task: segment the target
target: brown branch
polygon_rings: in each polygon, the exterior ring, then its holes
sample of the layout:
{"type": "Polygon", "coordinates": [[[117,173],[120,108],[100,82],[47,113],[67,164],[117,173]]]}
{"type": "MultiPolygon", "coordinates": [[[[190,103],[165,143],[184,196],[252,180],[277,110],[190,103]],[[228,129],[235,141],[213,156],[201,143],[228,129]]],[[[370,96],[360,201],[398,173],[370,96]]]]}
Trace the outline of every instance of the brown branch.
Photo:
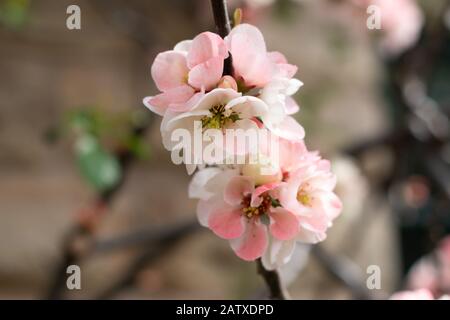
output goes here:
{"type": "MultiPolygon", "coordinates": [[[[83,243],[89,244],[94,232],[90,227],[79,222],[67,232],[62,244],[62,257],[58,264],[53,271],[55,275],[51,283],[45,296],[48,299],[60,299],[65,290],[66,274],[67,267],[71,265],[76,264],[79,260],[89,249],[81,250],[78,244],[83,243]]],[[[133,153],[129,150],[117,150],[116,155],[122,169],[122,174],[121,179],[114,187],[99,194],[93,206],[108,206],[112,201],[114,197],[123,185],[126,178],[126,174],[130,166],[134,159],[133,153]]],[[[150,117],[148,121],[133,128],[133,134],[137,136],[142,136],[150,125],[152,117],[150,117]]]]}
{"type": "Polygon", "coordinates": [[[270,292],[270,299],[279,300],[289,300],[290,298],[289,294],[283,284],[280,277],[278,271],[274,270],[266,270],[263,265],[261,259],[256,260],[257,265],[257,269],[258,273],[262,276],[268,287],[270,292]]]}
{"type": "Polygon", "coordinates": [[[114,282],[111,286],[97,296],[96,299],[109,299],[115,296],[117,292],[126,288],[133,284],[136,276],[139,272],[150,264],[170,253],[175,246],[187,237],[197,231],[201,230],[200,226],[196,220],[191,220],[177,225],[171,226],[158,230],[153,229],[149,232],[132,234],[112,241],[98,243],[96,249],[102,252],[122,248],[127,246],[144,245],[146,246],[145,250],[136,258],[118,280],[114,282]]]}
{"type": "MultiPolygon", "coordinates": [[[[226,0],[211,0],[211,4],[213,12],[215,24],[216,26],[217,32],[223,39],[227,36],[231,30],[231,27],[228,13],[226,0]]],[[[224,66],[223,75],[233,75],[232,59],[231,54],[224,62],[224,66]]]]}

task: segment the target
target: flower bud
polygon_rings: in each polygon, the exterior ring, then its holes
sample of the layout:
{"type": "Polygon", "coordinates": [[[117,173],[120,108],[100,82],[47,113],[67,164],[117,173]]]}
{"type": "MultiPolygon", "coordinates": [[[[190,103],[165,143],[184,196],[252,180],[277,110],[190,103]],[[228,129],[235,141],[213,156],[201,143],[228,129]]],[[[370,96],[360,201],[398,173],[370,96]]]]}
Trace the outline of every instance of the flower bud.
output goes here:
{"type": "Polygon", "coordinates": [[[267,157],[260,154],[256,163],[248,163],[243,166],[242,171],[242,175],[249,177],[254,181],[256,185],[261,185],[269,183],[281,182],[282,178],[282,173],[279,167],[272,161],[267,157]]]}
{"type": "Polygon", "coordinates": [[[228,75],[226,75],[221,78],[218,85],[219,88],[223,88],[225,89],[230,88],[236,91],[238,90],[238,87],[236,82],[234,78],[228,75]]]}

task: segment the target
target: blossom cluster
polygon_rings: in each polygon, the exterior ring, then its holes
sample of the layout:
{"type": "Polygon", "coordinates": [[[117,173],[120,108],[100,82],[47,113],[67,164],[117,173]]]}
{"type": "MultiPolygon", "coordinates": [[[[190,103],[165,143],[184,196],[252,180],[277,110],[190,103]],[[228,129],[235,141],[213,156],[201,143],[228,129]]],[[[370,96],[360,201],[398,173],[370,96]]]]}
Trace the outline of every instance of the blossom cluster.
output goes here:
{"type": "Polygon", "coordinates": [[[282,53],[274,51],[268,51],[262,33],[254,26],[247,24],[239,24],[224,38],[210,32],[203,32],[193,39],[180,42],[171,50],[160,53],[156,56],[151,69],[152,77],[160,94],[144,98],[144,105],[162,117],[161,132],[164,147],[173,153],[181,154],[189,174],[197,170],[189,187],[189,197],[198,199],[197,214],[200,224],[210,229],[221,238],[229,240],[231,247],[240,258],[250,261],[260,258],[267,269],[276,268],[289,261],[297,242],[314,243],[324,240],[328,229],[341,210],[341,202],[333,191],[337,180],[330,169],[329,161],[322,159],[319,154],[308,150],[304,144],[305,129],[291,116],[300,109],[292,97],[303,84],[294,77],[297,67],[289,63],[282,53]],[[203,162],[198,160],[198,155],[176,138],[181,130],[196,139],[198,128],[202,142],[208,142],[200,147],[203,151],[213,150],[216,155],[203,162]],[[239,132],[237,138],[250,131],[267,133],[269,140],[252,141],[249,146],[239,147],[227,145],[228,139],[218,139],[230,132],[239,132]],[[232,62],[232,74],[223,75],[225,63],[232,62]],[[236,161],[237,154],[243,161],[236,161]]]}

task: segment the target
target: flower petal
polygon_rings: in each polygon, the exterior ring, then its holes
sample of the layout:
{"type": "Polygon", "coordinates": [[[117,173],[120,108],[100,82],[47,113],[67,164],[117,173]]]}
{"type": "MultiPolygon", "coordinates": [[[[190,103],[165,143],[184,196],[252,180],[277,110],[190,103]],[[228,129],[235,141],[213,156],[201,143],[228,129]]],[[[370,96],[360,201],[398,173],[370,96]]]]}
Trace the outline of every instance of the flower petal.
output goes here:
{"type": "Polygon", "coordinates": [[[240,209],[224,206],[213,211],[210,215],[208,221],[209,228],[217,235],[222,238],[227,239],[234,239],[239,237],[243,234],[244,230],[244,218],[240,209]]]}
{"type": "Polygon", "coordinates": [[[281,207],[277,207],[272,209],[269,214],[271,222],[270,227],[270,232],[276,239],[281,240],[289,240],[295,238],[298,232],[299,228],[299,220],[294,214],[287,210],[281,207]]]}
{"type": "Polygon", "coordinates": [[[289,262],[292,255],[296,246],[295,240],[283,241],[271,238],[268,249],[263,256],[262,259],[263,266],[268,270],[274,270],[289,262]]]}
{"type": "Polygon", "coordinates": [[[196,36],[193,40],[189,51],[187,55],[187,66],[191,69],[200,64],[202,64],[213,58],[219,58],[223,61],[224,59],[228,57],[228,51],[224,41],[220,36],[214,33],[210,32],[203,32],[196,36]]]}
{"type": "Polygon", "coordinates": [[[274,124],[269,122],[265,123],[268,128],[275,134],[282,138],[293,141],[300,141],[304,138],[305,134],[304,128],[293,118],[290,116],[286,116],[282,122],[278,124],[274,124]]]}
{"type": "Polygon", "coordinates": [[[206,188],[207,183],[222,171],[218,168],[210,167],[211,168],[206,168],[197,172],[193,177],[190,183],[188,188],[188,192],[189,198],[207,199],[214,195],[213,193],[209,192],[206,188]]]}
{"type": "Polygon", "coordinates": [[[233,66],[236,76],[242,78],[247,86],[254,86],[261,87],[268,83],[273,76],[275,64],[270,60],[267,54],[265,42],[262,33],[255,27],[248,24],[241,24],[232,29],[231,33],[224,39],[233,58],[233,66]]]}
{"type": "Polygon", "coordinates": [[[248,261],[252,261],[262,256],[266,250],[268,245],[267,227],[260,222],[258,218],[247,222],[245,233],[239,238],[230,241],[230,245],[237,255],[242,259],[248,261]]]}
{"type": "Polygon", "coordinates": [[[157,87],[161,91],[166,91],[179,86],[185,85],[187,80],[187,76],[189,72],[186,62],[186,58],[184,54],[179,52],[173,51],[164,51],[166,52],[159,53],[156,57],[151,68],[151,73],[157,87]]]}
{"type": "Polygon", "coordinates": [[[281,53],[277,51],[272,51],[267,54],[270,60],[276,64],[278,69],[278,75],[289,78],[293,77],[297,71],[297,66],[288,63],[288,62],[285,56],[281,53]]]}
{"type": "Polygon", "coordinates": [[[188,81],[190,85],[200,90],[204,90],[208,91],[216,87],[222,76],[223,70],[224,61],[222,57],[215,57],[193,67],[190,71],[188,77],[188,81]]]}
{"type": "Polygon", "coordinates": [[[163,116],[164,115],[166,111],[168,106],[167,103],[165,103],[164,99],[160,99],[160,97],[156,96],[148,96],[143,99],[143,103],[148,109],[157,114],[161,116],[163,116]]]}
{"type": "Polygon", "coordinates": [[[190,49],[192,46],[192,40],[185,40],[178,42],[175,46],[173,50],[179,52],[186,54],[187,54],[190,49]]]}
{"type": "Polygon", "coordinates": [[[222,200],[216,197],[215,197],[207,200],[199,200],[197,205],[197,209],[196,211],[198,220],[200,224],[201,225],[205,227],[209,227],[208,223],[210,214],[218,205],[221,201],[222,200]]]}
{"type": "Polygon", "coordinates": [[[222,104],[225,105],[230,101],[241,96],[242,94],[232,89],[216,88],[209,92],[204,95],[192,109],[193,110],[209,110],[211,107],[222,104]]]}
{"type": "Polygon", "coordinates": [[[225,202],[231,205],[240,205],[244,197],[252,193],[254,189],[254,185],[252,181],[248,178],[241,176],[236,176],[231,178],[229,182],[226,186],[224,193],[224,198],[225,202]]]}
{"type": "Polygon", "coordinates": [[[256,97],[250,96],[242,96],[232,100],[226,105],[226,109],[231,109],[239,114],[240,119],[251,119],[257,117],[264,117],[268,111],[268,107],[266,103],[262,100],[256,97]]]}
{"type": "Polygon", "coordinates": [[[300,108],[295,100],[291,97],[286,97],[285,104],[285,111],[287,115],[291,115],[297,113],[300,109],[300,108]]]}
{"type": "Polygon", "coordinates": [[[193,97],[194,93],[194,89],[187,85],[183,85],[168,90],[158,95],[152,97],[148,97],[144,99],[144,104],[152,111],[160,115],[164,115],[165,111],[168,109],[178,112],[188,111],[190,106],[188,102],[193,97]]]}

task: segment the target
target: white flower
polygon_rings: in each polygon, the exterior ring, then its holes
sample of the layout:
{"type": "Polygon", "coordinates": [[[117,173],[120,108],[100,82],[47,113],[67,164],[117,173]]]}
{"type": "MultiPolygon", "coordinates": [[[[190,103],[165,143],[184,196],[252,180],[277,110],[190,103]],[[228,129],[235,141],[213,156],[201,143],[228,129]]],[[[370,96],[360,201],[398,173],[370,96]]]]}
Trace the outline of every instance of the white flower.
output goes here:
{"type": "Polygon", "coordinates": [[[191,143],[190,150],[183,150],[185,159],[191,156],[191,161],[185,161],[189,173],[191,173],[196,169],[196,164],[205,163],[211,163],[204,159],[200,159],[204,151],[211,143],[215,144],[216,150],[222,147],[224,152],[225,158],[231,150],[228,146],[224,146],[225,138],[220,142],[215,141],[209,134],[213,131],[220,132],[225,135],[226,130],[233,129],[231,130],[241,129],[245,131],[250,130],[259,130],[256,118],[265,118],[268,111],[268,107],[261,99],[251,96],[243,96],[238,92],[232,89],[227,89],[217,88],[202,96],[199,100],[189,111],[181,113],[167,112],[164,117],[161,126],[161,131],[164,147],[170,151],[177,151],[186,145],[181,146],[177,139],[173,138],[176,130],[183,129],[187,136],[191,136],[191,143]],[[200,145],[202,150],[196,150],[195,144],[200,145]]]}
{"type": "Polygon", "coordinates": [[[291,96],[296,93],[303,83],[297,79],[293,78],[292,79],[284,77],[276,77],[261,90],[259,97],[269,106],[269,111],[265,117],[262,117],[262,120],[269,130],[278,136],[293,141],[298,141],[304,138],[305,134],[303,127],[293,118],[290,116],[298,111],[299,108],[295,101],[291,96]]]}

